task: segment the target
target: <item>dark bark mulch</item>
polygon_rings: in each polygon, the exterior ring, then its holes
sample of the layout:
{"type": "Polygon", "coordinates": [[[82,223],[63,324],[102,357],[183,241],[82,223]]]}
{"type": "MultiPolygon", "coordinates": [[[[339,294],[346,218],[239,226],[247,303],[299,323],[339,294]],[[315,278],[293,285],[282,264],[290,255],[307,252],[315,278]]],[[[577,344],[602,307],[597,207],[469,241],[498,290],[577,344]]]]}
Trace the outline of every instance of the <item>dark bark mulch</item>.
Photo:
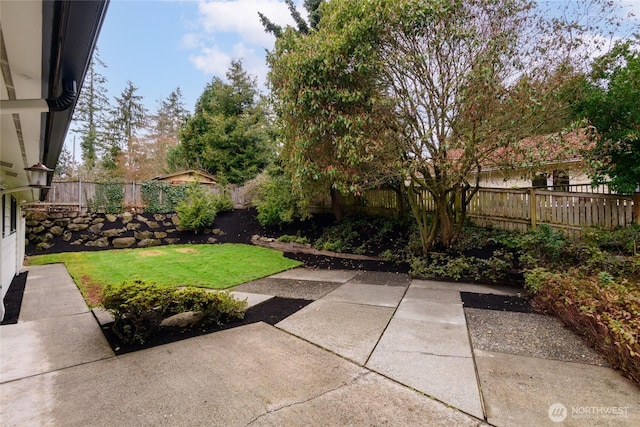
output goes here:
{"type": "Polygon", "coordinates": [[[530,299],[525,297],[475,293],[469,292],[460,292],[462,301],[465,308],[474,308],[501,311],[505,311],[527,313],[533,313],[536,311],[532,309],[530,299]]]}
{"type": "Polygon", "coordinates": [[[116,355],[120,355],[177,341],[253,323],[264,322],[273,325],[290,316],[313,301],[309,300],[275,297],[262,303],[250,308],[246,311],[244,319],[232,322],[219,326],[185,328],[181,327],[162,327],[160,331],[142,344],[136,343],[130,344],[122,343],[112,329],[113,322],[102,326],[103,333],[116,355]]]}
{"type": "Polygon", "coordinates": [[[22,272],[13,279],[7,292],[4,297],[5,315],[0,325],[15,324],[17,323],[20,312],[28,272],[22,272]]]}

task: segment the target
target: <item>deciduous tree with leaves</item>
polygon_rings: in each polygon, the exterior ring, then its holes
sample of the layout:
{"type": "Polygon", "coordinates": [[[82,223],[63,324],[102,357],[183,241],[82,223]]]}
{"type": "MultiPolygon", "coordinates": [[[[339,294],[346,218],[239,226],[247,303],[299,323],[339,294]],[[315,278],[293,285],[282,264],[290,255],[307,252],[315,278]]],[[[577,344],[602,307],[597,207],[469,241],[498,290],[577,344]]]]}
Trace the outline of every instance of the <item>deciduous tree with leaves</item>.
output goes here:
{"type": "Polygon", "coordinates": [[[623,194],[632,194],[640,185],[640,34],[634,39],[620,42],[607,54],[598,58],[594,63],[591,72],[582,82],[582,99],[573,106],[577,118],[586,118],[597,130],[596,147],[589,153],[596,183],[607,182],[616,191],[623,194]]]}
{"type": "MultiPolygon", "coordinates": [[[[284,133],[285,161],[291,169],[294,182],[305,188],[310,182],[332,179],[332,187],[352,192],[365,175],[356,173],[371,160],[384,159],[389,152],[398,154],[392,163],[396,180],[408,182],[407,195],[419,227],[424,251],[429,251],[438,241],[447,248],[457,240],[466,217],[466,208],[478,187],[477,177],[483,168],[500,163],[505,167],[505,157],[496,154],[519,151],[518,143],[525,137],[549,131],[550,119],[566,113],[567,104],[560,95],[563,84],[559,67],[585,60],[587,38],[595,29],[592,21],[583,26],[578,21],[541,14],[534,3],[524,0],[409,0],[398,2],[387,0],[356,0],[347,2],[328,2],[321,8],[322,18],[317,30],[303,37],[290,30],[279,38],[270,60],[272,71],[270,76],[284,133]],[[434,201],[435,211],[428,216],[427,197],[434,201]],[[375,129],[380,123],[387,130],[375,129]]],[[[606,3],[595,0],[589,5],[606,3]]],[[[567,13],[580,9],[572,6],[567,13]]]]}

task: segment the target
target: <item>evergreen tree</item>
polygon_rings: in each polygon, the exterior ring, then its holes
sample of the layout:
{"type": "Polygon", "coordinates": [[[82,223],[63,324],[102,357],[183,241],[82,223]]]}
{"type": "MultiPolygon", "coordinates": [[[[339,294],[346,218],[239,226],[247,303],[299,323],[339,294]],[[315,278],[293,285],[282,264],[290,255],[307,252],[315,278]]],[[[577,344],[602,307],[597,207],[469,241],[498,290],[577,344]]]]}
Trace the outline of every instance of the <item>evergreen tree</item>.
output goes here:
{"type": "Polygon", "coordinates": [[[165,99],[158,101],[158,108],[156,114],[151,117],[150,123],[151,133],[147,139],[149,164],[146,168],[152,176],[156,176],[168,170],[169,164],[168,160],[169,152],[177,146],[179,141],[178,135],[181,128],[185,123],[189,115],[188,111],[185,108],[180,88],[176,87],[165,99]]]}
{"type": "Polygon", "coordinates": [[[241,61],[233,61],[226,75],[228,83],[216,77],[207,86],[197,102],[194,115],[189,118],[180,132],[180,141],[179,152],[173,152],[171,161],[195,169],[203,169],[210,173],[226,178],[231,183],[241,183],[256,176],[270,161],[273,154],[274,136],[264,104],[260,99],[255,78],[246,73],[243,69],[241,61]]]}
{"type": "MultiPolygon", "coordinates": [[[[291,15],[296,24],[296,31],[300,34],[308,34],[311,29],[315,29],[320,21],[321,15],[319,8],[324,0],[305,0],[303,6],[307,10],[309,23],[307,23],[300,13],[292,0],[285,0],[291,15]]],[[[276,38],[280,38],[284,31],[283,27],[273,22],[259,11],[258,13],[260,20],[267,33],[273,34],[276,38]]]]}
{"type": "Polygon", "coordinates": [[[91,171],[94,167],[98,158],[98,153],[101,146],[104,131],[103,127],[106,120],[106,114],[110,109],[109,101],[104,86],[108,80],[100,73],[100,68],[107,68],[100,58],[99,51],[96,47],[90,63],[76,106],[74,113],[73,121],[76,128],[75,132],[80,136],[81,140],[80,145],[82,152],[82,159],[86,170],[91,171]]]}
{"type": "Polygon", "coordinates": [[[147,111],[143,104],[143,97],[136,93],[138,89],[131,81],[127,81],[127,85],[119,97],[115,97],[115,105],[111,112],[111,118],[108,123],[108,151],[104,161],[105,168],[113,171],[117,175],[125,176],[129,179],[135,179],[140,171],[139,165],[140,143],[138,136],[140,131],[146,127],[147,121],[147,111]],[[118,168],[122,169],[116,172],[118,168]]]}
{"type": "Polygon", "coordinates": [[[55,168],[54,177],[58,178],[65,179],[73,178],[74,174],[74,162],[72,156],[67,147],[63,146],[62,150],[55,168]]]}

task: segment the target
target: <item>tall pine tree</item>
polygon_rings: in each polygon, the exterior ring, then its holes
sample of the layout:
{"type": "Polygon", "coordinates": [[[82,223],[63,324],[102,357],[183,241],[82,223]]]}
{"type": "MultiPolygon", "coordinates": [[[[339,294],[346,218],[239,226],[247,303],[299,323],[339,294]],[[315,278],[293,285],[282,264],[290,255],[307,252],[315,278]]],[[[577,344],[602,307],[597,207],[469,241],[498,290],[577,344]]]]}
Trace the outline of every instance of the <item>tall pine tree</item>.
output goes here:
{"type": "Polygon", "coordinates": [[[151,176],[156,176],[168,170],[168,158],[169,152],[177,146],[179,142],[178,136],[181,128],[185,123],[188,118],[189,114],[185,107],[180,88],[176,87],[165,99],[158,101],[158,108],[155,114],[150,117],[150,134],[147,139],[148,157],[149,162],[147,168],[151,176]]]}
{"type": "Polygon", "coordinates": [[[109,153],[103,160],[105,168],[111,170],[114,175],[124,177],[128,179],[136,179],[140,173],[140,141],[138,137],[140,133],[147,125],[147,111],[143,104],[143,97],[137,94],[138,89],[131,81],[127,81],[127,85],[119,97],[115,97],[115,104],[111,112],[111,118],[108,124],[108,131],[109,153]]]}
{"type": "Polygon", "coordinates": [[[82,160],[86,170],[90,172],[94,167],[98,158],[104,135],[104,126],[110,106],[105,87],[107,80],[99,70],[107,67],[100,58],[99,51],[96,47],[90,63],[76,106],[73,119],[75,131],[80,137],[80,144],[82,156],[82,160]]]}

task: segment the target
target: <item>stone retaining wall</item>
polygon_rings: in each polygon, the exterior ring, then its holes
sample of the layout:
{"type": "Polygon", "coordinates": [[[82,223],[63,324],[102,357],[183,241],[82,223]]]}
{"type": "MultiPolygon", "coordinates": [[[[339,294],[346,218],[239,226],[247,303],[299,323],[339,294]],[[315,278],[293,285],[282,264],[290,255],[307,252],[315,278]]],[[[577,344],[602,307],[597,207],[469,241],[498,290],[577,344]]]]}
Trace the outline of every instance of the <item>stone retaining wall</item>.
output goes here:
{"type": "MultiPolygon", "coordinates": [[[[191,232],[186,232],[178,226],[178,219],[176,214],[145,214],[125,213],[116,215],[96,213],[60,212],[52,212],[32,211],[25,214],[26,228],[27,248],[31,248],[37,252],[46,251],[57,245],[82,246],[76,250],[89,250],[99,248],[122,248],[155,246],[167,244],[190,243],[189,238],[196,236],[191,232]]],[[[199,241],[203,240],[212,243],[217,240],[210,234],[221,234],[220,230],[206,230],[197,236],[199,241]]]]}

